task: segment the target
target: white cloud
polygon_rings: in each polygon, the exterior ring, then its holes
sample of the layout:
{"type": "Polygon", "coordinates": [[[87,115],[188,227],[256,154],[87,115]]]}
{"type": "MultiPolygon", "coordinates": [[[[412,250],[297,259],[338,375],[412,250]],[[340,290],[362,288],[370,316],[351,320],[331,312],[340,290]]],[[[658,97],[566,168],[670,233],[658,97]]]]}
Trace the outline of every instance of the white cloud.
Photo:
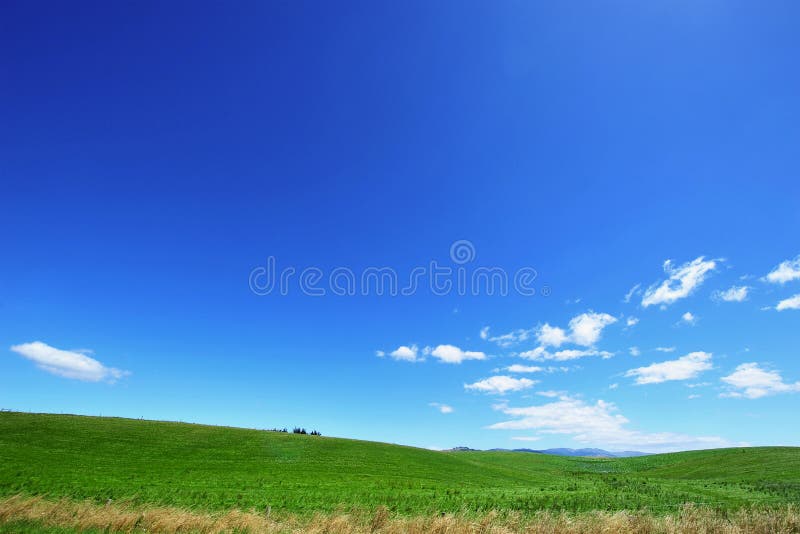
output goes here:
{"type": "Polygon", "coordinates": [[[431,351],[430,355],[438,359],[443,363],[458,364],[466,360],[482,360],[486,359],[486,353],[475,351],[464,351],[458,347],[451,345],[439,345],[431,351]]]}
{"type": "Polygon", "coordinates": [[[800,254],[793,260],[786,260],[781,263],[765,276],[765,280],[772,283],[778,283],[783,284],[796,279],[800,279],[800,254]]]}
{"type": "Polygon", "coordinates": [[[654,350],[658,352],[669,353],[675,352],[676,348],[677,347],[672,346],[670,347],[656,347],[654,350]]]}
{"type": "Polygon", "coordinates": [[[465,389],[470,390],[494,394],[501,394],[528,389],[538,382],[525,378],[515,378],[508,376],[500,375],[490,377],[471,384],[464,384],[465,389]]]}
{"type": "Polygon", "coordinates": [[[568,324],[569,331],[546,323],[536,328],[528,329],[519,329],[500,336],[489,337],[489,341],[495,342],[502,347],[509,347],[527,340],[534,334],[540,345],[544,347],[559,347],[567,342],[583,346],[592,346],[600,339],[603,329],[607,326],[617,322],[616,318],[608,314],[589,311],[572,318],[568,324]]]}
{"type": "Polygon", "coordinates": [[[747,299],[750,286],[733,286],[726,290],[713,292],[713,298],[727,302],[742,302],[747,299]]]}
{"type": "Polygon", "coordinates": [[[610,385],[608,389],[613,390],[617,389],[619,385],[617,384],[619,383],[614,383],[610,385]]]}
{"type": "Polygon", "coordinates": [[[571,343],[583,346],[592,346],[600,339],[603,329],[607,326],[617,322],[617,318],[605,313],[596,313],[591,311],[574,317],[569,321],[569,334],[563,329],[546,323],[537,329],[536,336],[541,346],[546,347],[551,346],[556,348],[565,343],[571,343]]]}
{"type": "Polygon", "coordinates": [[[106,381],[112,383],[121,378],[130,374],[129,372],[105,366],[97,360],[82,352],[61,350],[48,345],[42,342],[37,341],[11,346],[11,350],[34,362],[40,369],[59,376],[67,378],[93,382],[106,381]]]}
{"type": "Polygon", "coordinates": [[[522,358],[537,361],[545,361],[549,360],[558,361],[565,361],[594,356],[599,356],[605,359],[613,357],[613,353],[606,351],[602,351],[594,349],[567,349],[554,352],[550,352],[541,346],[532,350],[523,352],[518,355],[522,358]]]}
{"type": "Polygon", "coordinates": [[[487,340],[489,336],[490,327],[488,326],[484,326],[480,331],[480,338],[484,340],[487,340]]]}
{"type": "MultiPolygon", "coordinates": [[[[520,329],[504,334],[497,336],[489,337],[488,340],[495,343],[500,347],[507,348],[529,339],[534,332],[536,330],[532,328],[530,329],[520,329]]],[[[488,337],[488,330],[487,335],[488,337]]]]}
{"type": "Polygon", "coordinates": [[[639,320],[638,318],[632,316],[627,318],[626,322],[626,326],[630,328],[638,324],[639,320]]]}
{"type": "Polygon", "coordinates": [[[546,370],[542,367],[536,366],[528,366],[516,364],[504,368],[506,371],[514,373],[528,373],[541,372],[546,370]]]}
{"type": "Polygon", "coordinates": [[[637,357],[641,355],[641,351],[638,347],[634,346],[629,348],[629,352],[631,356],[637,357]]]}
{"type": "Polygon", "coordinates": [[[396,349],[389,354],[394,360],[414,362],[421,361],[419,354],[419,350],[416,344],[409,346],[401,346],[396,349]]]}
{"type": "Polygon", "coordinates": [[[690,400],[699,398],[702,396],[699,394],[691,394],[686,397],[690,400]]]}
{"type": "Polygon", "coordinates": [[[511,439],[517,441],[521,441],[532,442],[541,440],[541,437],[537,436],[513,436],[515,437],[511,437],[511,439]]]}
{"type": "Polygon", "coordinates": [[[640,286],[641,288],[641,284],[636,284],[636,285],[632,287],[623,299],[625,303],[629,303],[634,295],[641,293],[640,286]]]}
{"type": "Polygon", "coordinates": [[[770,395],[800,391],[800,381],[790,384],[784,382],[779,372],[762,369],[757,362],[739,364],[731,375],[725,376],[721,380],[732,388],[730,392],[722,394],[722,396],[735,397],[745,397],[751,399],[755,399],[770,395]]]}
{"type": "Polygon", "coordinates": [[[430,406],[438,409],[440,413],[445,414],[449,414],[454,412],[454,409],[450,406],[446,404],[445,404],[433,402],[429,403],[429,407],[430,406]]]}
{"type": "Polygon", "coordinates": [[[548,390],[544,390],[546,391],[541,391],[537,392],[537,395],[544,396],[542,397],[554,398],[562,396],[566,393],[562,391],[548,390]]]}
{"type": "Polygon", "coordinates": [[[613,448],[635,448],[653,452],[663,452],[675,450],[722,447],[731,445],[726,440],[715,436],[706,436],[698,437],[669,432],[655,433],[647,433],[626,428],[630,421],[619,413],[617,407],[612,403],[600,400],[593,404],[567,396],[561,396],[558,400],[543,405],[515,408],[504,405],[493,406],[496,410],[513,417],[513,419],[493,424],[488,428],[502,430],[534,430],[539,433],[568,435],[578,442],[613,448]]]}
{"type": "Polygon", "coordinates": [[[376,350],[375,353],[376,356],[381,358],[385,357],[385,352],[381,350],[376,350]]]}
{"type": "Polygon", "coordinates": [[[800,309],[800,294],[797,294],[791,297],[780,301],[777,305],[775,309],[781,311],[791,309],[800,309]]]}
{"type": "Polygon", "coordinates": [[[542,345],[558,347],[565,342],[568,341],[568,337],[565,331],[558,327],[554,327],[546,323],[538,329],[536,334],[538,342],[542,345]]]}
{"type": "Polygon", "coordinates": [[[617,319],[610,315],[605,313],[600,313],[588,312],[573,318],[569,324],[571,330],[570,339],[573,343],[583,346],[589,346],[593,345],[600,339],[603,329],[607,326],[617,322],[617,319]]]}
{"type": "Polygon", "coordinates": [[[635,383],[640,385],[661,383],[666,381],[683,380],[694,378],[702,372],[712,368],[712,354],[704,352],[692,352],[675,360],[671,360],[652,364],[645,367],[641,367],[627,371],[624,376],[636,378],[635,383]]]}
{"type": "Polygon", "coordinates": [[[702,256],[676,267],[674,267],[671,260],[666,260],[663,267],[665,272],[669,277],[668,279],[650,286],[644,293],[641,304],[644,308],[653,305],[666,306],[690,295],[694,290],[700,286],[710,272],[715,270],[718,260],[706,260],[702,256]]]}
{"type": "Polygon", "coordinates": [[[688,311],[681,316],[681,323],[693,326],[697,323],[698,319],[695,315],[688,311]]]}
{"type": "Polygon", "coordinates": [[[534,349],[526,351],[519,353],[519,357],[526,359],[540,361],[553,358],[547,358],[552,355],[550,354],[545,347],[540,346],[534,349]]]}

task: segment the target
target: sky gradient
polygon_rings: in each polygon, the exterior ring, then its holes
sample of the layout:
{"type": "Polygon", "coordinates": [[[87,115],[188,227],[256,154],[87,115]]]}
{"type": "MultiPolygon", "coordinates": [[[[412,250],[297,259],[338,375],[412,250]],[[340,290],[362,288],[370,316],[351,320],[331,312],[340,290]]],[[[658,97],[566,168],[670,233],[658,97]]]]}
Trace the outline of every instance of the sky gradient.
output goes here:
{"type": "Polygon", "coordinates": [[[179,3],[4,2],[0,13],[0,408],[177,420],[262,428],[302,426],[333,435],[439,448],[591,446],[652,451],[736,445],[800,445],[793,421],[800,406],[800,160],[800,71],[797,67],[799,5],[791,2],[658,2],[579,3],[439,2],[325,4],[306,2],[179,3]],[[525,292],[439,291],[425,275],[414,291],[393,295],[360,284],[369,268],[386,268],[402,281],[433,264],[471,281],[479,268],[497,268],[513,284],[517,272],[530,273],[525,292]],[[285,290],[260,291],[271,260],[279,273],[295,268],[285,290]],[[333,272],[353,273],[357,294],[335,294],[333,272]],[[323,296],[310,296],[308,286],[327,290],[323,296]]]}

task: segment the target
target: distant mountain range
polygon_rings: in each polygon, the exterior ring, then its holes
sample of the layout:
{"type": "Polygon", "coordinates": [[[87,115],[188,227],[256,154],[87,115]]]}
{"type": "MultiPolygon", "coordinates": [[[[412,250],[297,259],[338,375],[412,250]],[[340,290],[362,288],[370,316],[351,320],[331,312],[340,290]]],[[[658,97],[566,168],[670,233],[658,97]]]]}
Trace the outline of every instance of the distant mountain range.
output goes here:
{"type": "MultiPolygon", "coordinates": [[[[563,456],[582,457],[618,458],[627,457],[645,456],[651,453],[647,453],[636,451],[610,451],[594,448],[573,449],[569,448],[555,448],[540,450],[529,449],[525,448],[517,449],[496,449],[489,449],[493,451],[520,452],[543,454],[563,456]]],[[[455,447],[450,451],[472,451],[477,450],[466,447],[455,447]]]]}
{"type": "Polygon", "coordinates": [[[531,452],[563,456],[609,457],[610,458],[619,457],[629,457],[644,456],[650,454],[637,451],[610,451],[594,448],[573,449],[569,448],[552,448],[543,450],[517,449],[515,451],[524,452],[531,452]]]}

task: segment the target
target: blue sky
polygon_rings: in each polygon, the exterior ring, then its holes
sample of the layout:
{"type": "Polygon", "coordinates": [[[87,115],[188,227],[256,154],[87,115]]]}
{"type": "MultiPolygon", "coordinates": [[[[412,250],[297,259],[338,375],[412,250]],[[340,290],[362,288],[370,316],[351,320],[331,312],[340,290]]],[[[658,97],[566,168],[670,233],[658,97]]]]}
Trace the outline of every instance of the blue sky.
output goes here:
{"type": "Polygon", "coordinates": [[[521,447],[582,446],[659,451],[746,443],[800,445],[793,421],[800,406],[800,247],[799,74],[796,66],[798,5],[790,2],[709,2],[497,3],[204,3],[4,3],[0,20],[0,251],[0,407],[17,410],[111,415],[258,427],[303,425],[333,435],[433,447],[521,447]],[[535,292],[433,291],[425,278],[411,294],[381,294],[360,284],[369,268],[386,268],[402,282],[431,263],[467,280],[488,266],[508,277],[536,271],[524,287],[535,292]],[[296,269],[286,289],[262,294],[270,257],[278,274],[296,269]],[[334,271],[357,281],[356,295],[336,295],[330,284],[334,271]],[[325,296],[309,296],[308,285],[326,290],[325,296]]]}

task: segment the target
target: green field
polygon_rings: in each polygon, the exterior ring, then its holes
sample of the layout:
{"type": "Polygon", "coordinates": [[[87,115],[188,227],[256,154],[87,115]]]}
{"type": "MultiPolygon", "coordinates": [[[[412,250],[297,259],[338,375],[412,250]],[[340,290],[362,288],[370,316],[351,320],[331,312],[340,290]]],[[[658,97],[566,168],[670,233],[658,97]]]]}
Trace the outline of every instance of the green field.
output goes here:
{"type": "Polygon", "coordinates": [[[206,510],[271,508],[274,514],[304,514],[354,508],[370,510],[382,504],[397,515],[419,515],[443,513],[481,514],[491,510],[514,510],[527,513],[543,509],[574,512],[597,510],[646,510],[657,513],[672,512],[686,502],[702,503],[724,511],[752,505],[776,506],[800,502],[800,448],[780,447],[712,450],[620,459],[573,458],[509,452],[439,452],[380,443],[222,427],[123,419],[4,412],[0,414],[0,496],[37,495],[105,503],[109,499],[140,505],[156,504],[206,510]]]}

